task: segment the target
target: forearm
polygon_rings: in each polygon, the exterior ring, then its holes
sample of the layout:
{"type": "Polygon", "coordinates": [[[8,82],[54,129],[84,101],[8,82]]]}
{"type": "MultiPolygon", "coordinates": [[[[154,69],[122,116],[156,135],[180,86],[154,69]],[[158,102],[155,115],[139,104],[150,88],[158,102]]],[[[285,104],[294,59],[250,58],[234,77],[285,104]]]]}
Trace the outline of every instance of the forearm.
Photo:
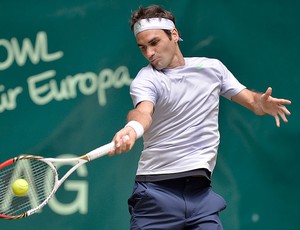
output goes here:
{"type": "Polygon", "coordinates": [[[136,108],[130,111],[129,112],[127,116],[127,123],[125,126],[124,131],[128,133],[129,134],[135,133],[136,139],[140,138],[144,133],[144,132],[148,130],[151,125],[152,121],[152,115],[154,110],[154,106],[152,102],[148,101],[143,101],[136,106],[136,108]]]}
{"type": "Polygon", "coordinates": [[[152,121],[152,115],[154,110],[154,106],[152,102],[148,101],[143,101],[136,106],[136,108],[130,111],[129,112],[127,116],[127,123],[124,128],[123,128],[116,133],[113,139],[114,143],[115,141],[116,148],[110,152],[110,155],[113,155],[115,153],[127,152],[128,151],[132,148],[135,142],[138,138],[142,137],[143,133],[148,130],[151,125],[152,121]]]}
{"type": "Polygon", "coordinates": [[[152,117],[149,113],[145,113],[136,108],[130,111],[127,116],[127,123],[131,121],[136,121],[140,123],[143,127],[144,131],[148,130],[152,122],[152,117]]]}
{"type": "Polygon", "coordinates": [[[248,90],[249,89],[245,89],[242,91],[233,97],[232,96],[232,101],[233,101],[243,106],[252,111],[257,115],[263,115],[267,114],[263,111],[260,100],[262,93],[248,90]]]}
{"type": "Polygon", "coordinates": [[[252,94],[252,103],[250,103],[250,109],[257,115],[266,115],[266,111],[265,113],[264,111],[261,104],[261,97],[263,93],[252,91],[249,92],[252,94]]]}

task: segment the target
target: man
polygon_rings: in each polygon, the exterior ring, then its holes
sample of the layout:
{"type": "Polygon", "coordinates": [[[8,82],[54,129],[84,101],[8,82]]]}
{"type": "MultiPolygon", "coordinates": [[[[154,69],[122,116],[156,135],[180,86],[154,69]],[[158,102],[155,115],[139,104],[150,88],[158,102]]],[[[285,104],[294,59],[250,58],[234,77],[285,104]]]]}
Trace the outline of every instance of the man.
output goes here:
{"type": "Polygon", "coordinates": [[[144,148],[139,161],[133,194],[128,201],[131,218],[131,229],[168,229],[172,230],[187,229],[222,229],[218,213],[226,207],[224,199],[212,191],[210,184],[211,180],[211,175],[215,166],[219,141],[218,121],[219,103],[219,95],[223,96],[251,110],[257,115],[263,115],[268,114],[275,117],[276,125],[280,127],[280,117],[287,123],[286,115],[291,114],[283,104],[290,104],[290,100],[271,98],[272,89],[268,88],[264,94],[250,91],[238,81],[221,62],[215,59],[201,58],[184,58],[180,50],[178,43],[181,39],[175,25],[175,19],[171,12],[167,11],[156,5],[145,8],[140,7],[131,17],[131,28],[134,32],[138,46],[145,58],[149,61],[149,65],[141,69],[131,84],[130,92],[135,108],[128,113],[126,126],[116,133],[113,139],[117,147],[110,154],[125,152],[130,150],[137,139],[143,136],[144,142],[144,148]]]}

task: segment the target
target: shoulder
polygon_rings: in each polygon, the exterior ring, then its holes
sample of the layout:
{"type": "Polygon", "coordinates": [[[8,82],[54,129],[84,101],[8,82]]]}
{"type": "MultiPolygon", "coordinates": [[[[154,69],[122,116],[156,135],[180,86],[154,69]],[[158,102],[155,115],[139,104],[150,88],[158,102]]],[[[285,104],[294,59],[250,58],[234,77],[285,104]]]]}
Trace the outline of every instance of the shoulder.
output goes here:
{"type": "Polygon", "coordinates": [[[148,65],[144,67],[137,73],[136,77],[138,77],[142,75],[151,75],[155,73],[153,72],[157,71],[149,64],[148,65]]]}
{"type": "Polygon", "coordinates": [[[159,84],[159,75],[160,73],[149,64],[141,69],[131,83],[130,87],[131,91],[135,89],[146,90],[146,89],[149,90],[149,89],[154,90],[156,89],[158,84],[159,84]]]}
{"type": "Polygon", "coordinates": [[[187,66],[191,67],[195,67],[199,69],[209,69],[214,72],[216,73],[220,73],[221,74],[227,71],[227,69],[225,65],[218,59],[214,58],[200,57],[192,57],[188,58],[185,58],[186,64],[187,66]]]}
{"type": "Polygon", "coordinates": [[[224,65],[220,60],[215,58],[199,57],[187,57],[189,58],[185,58],[186,64],[188,66],[193,66],[193,67],[197,66],[203,68],[213,68],[217,69],[225,67],[224,66],[224,65]]]}
{"type": "Polygon", "coordinates": [[[204,63],[202,64],[207,63],[205,64],[214,63],[218,63],[221,61],[215,58],[201,57],[186,57],[184,58],[186,62],[190,64],[199,63],[204,63]]]}
{"type": "Polygon", "coordinates": [[[135,78],[134,78],[132,83],[134,84],[138,82],[155,82],[158,77],[161,73],[154,68],[149,64],[141,69],[137,74],[135,78]]]}

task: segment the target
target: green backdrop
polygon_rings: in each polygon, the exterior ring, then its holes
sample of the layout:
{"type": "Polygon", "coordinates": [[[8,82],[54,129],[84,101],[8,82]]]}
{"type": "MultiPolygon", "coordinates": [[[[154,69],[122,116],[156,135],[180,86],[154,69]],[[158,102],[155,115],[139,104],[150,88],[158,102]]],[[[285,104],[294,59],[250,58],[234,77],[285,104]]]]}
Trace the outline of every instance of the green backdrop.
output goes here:
{"type": "MultiPolygon", "coordinates": [[[[272,85],[275,97],[289,98],[294,102],[289,108],[292,113],[288,124],[282,124],[281,128],[276,127],[273,118],[267,116],[261,117],[254,116],[251,112],[225,99],[221,99],[220,118],[221,144],[213,183],[214,189],[226,199],[228,207],[221,215],[225,230],[296,229],[300,215],[299,182],[299,138],[300,128],[298,99],[300,95],[299,66],[300,37],[299,24],[299,1],[259,0],[206,1],[202,0],[120,1],[115,0],[37,1],[11,1],[0,2],[0,161],[24,153],[53,157],[68,155],[78,155],[109,142],[116,131],[124,125],[127,112],[132,106],[128,87],[138,70],[147,64],[136,45],[128,23],[130,12],[140,5],[161,4],[177,15],[177,26],[184,40],[180,45],[185,56],[202,56],[218,58],[229,68],[240,81],[251,89],[262,91],[272,85]]],[[[40,214],[16,221],[0,220],[1,229],[109,229],[129,229],[129,215],[127,209],[127,199],[131,192],[137,163],[143,142],[140,140],[130,153],[100,159],[83,166],[67,181],[47,207],[40,214]]]]}

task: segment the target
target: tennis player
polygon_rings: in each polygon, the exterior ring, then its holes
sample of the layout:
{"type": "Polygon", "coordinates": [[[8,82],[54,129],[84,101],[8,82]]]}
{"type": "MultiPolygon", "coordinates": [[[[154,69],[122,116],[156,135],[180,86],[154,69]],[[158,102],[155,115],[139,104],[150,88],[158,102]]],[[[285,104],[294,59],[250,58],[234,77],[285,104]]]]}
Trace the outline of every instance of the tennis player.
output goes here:
{"type": "Polygon", "coordinates": [[[220,95],[249,109],[257,115],[269,114],[275,118],[276,126],[280,127],[280,118],[287,123],[286,115],[291,115],[284,104],[291,104],[289,100],[275,98],[271,96],[272,89],[268,88],[265,93],[261,93],[250,91],[236,79],[233,75],[219,60],[200,57],[187,58],[183,57],[178,44],[181,40],[179,33],[175,26],[175,19],[172,13],[156,5],[152,5],[146,8],[141,7],[131,15],[131,27],[136,38],[137,44],[145,58],[149,61],[149,65],[141,69],[130,86],[130,93],[135,108],[129,112],[127,118],[128,123],[116,133],[113,140],[118,147],[109,154],[125,152],[130,150],[137,139],[143,136],[144,142],[144,148],[140,157],[132,196],[128,200],[131,217],[131,229],[190,230],[218,230],[223,228],[218,213],[226,207],[225,199],[211,190],[211,175],[215,167],[220,137],[218,127],[219,99],[220,95]],[[130,140],[123,140],[125,135],[129,136],[130,140]]]}

